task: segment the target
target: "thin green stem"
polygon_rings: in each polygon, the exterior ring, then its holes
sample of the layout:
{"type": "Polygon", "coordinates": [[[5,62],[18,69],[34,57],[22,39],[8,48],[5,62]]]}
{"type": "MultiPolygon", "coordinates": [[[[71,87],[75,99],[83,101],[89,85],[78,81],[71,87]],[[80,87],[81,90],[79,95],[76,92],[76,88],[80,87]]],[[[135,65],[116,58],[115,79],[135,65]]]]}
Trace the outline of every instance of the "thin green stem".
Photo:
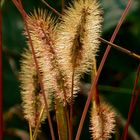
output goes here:
{"type": "MultiPolygon", "coordinates": [[[[97,73],[97,74],[95,78],[93,81],[93,83],[89,94],[84,108],[80,122],[76,136],[75,140],[79,140],[80,138],[81,133],[83,126],[86,115],[90,104],[90,102],[94,94],[94,91],[96,87],[100,74],[102,70],[107,57],[111,48],[111,47],[109,44],[105,52],[99,67],[97,73]]],[[[112,36],[110,42],[112,43],[114,40],[122,24],[125,19],[132,4],[132,0],[129,0],[127,5],[118,23],[112,36]]]]}
{"type": "Polygon", "coordinates": [[[43,114],[43,113],[45,109],[45,105],[44,105],[41,110],[40,115],[39,113],[39,117],[37,121],[37,122],[33,136],[33,140],[36,140],[37,135],[39,128],[40,124],[43,114]]]}
{"type": "Polygon", "coordinates": [[[30,122],[29,123],[29,128],[30,140],[33,140],[32,130],[30,122]]]}
{"type": "Polygon", "coordinates": [[[124,88],[116,87],[104,85],[99,85],[99,90],[102,91],[111,92],[116,93],[127,94],[131,94],[132,93],[132,89],[124,88]]]}
{"type": "MultiPolygon", "coordinates": [[[[116,93],[119,94],[128,94],[128,95],[132,94],[132,89],[120,87],[118,87],[107,85],[98,85],[99,91],[104,92],[106,92],[110,94],[110,93],[113,94],[113,93],[116,94],[116,93]]],[[[82,89],[80,90],[85,92],[82,94],[89,95],[87,94],[90,89],[91,85],[89,84],[87,84],[83,83],[82,85],[81,83],[81,87],[82,89]]],[[[136,95],[138,91],[139,90],[136,90],[136,95]]]]}

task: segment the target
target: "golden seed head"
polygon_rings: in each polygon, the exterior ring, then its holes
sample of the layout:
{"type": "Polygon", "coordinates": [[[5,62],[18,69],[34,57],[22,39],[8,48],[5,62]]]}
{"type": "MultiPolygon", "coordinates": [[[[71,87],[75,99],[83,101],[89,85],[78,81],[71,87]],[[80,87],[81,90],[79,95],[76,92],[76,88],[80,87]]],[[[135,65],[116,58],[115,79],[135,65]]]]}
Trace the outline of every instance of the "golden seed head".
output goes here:
{"type": "MultiPolygon", "coordinates": [[[[38,11],[34,11],[34,14],[33,14],[27,18],[27,22],[31,38],[33,46],[35,52],[35,56],[38,64],[40,73],[43,78],[43,83],[44,89],[46,94],[50,94],[52,97],[52,93],[54,92],[54,86],[56,86],[56,81],[54,76],[56,75],[56,72],[54,68],[55,66],[55,54],[54,50],[55,38],[55,33],[54,28],[55,30],[54,21],[55,20],[52,20],[50,15],[45,11],[38,9],[38,11]]],[[[25,33],[26,35],[26,32],[25,33]]],[[[27,37],[28,39],[28,36],[27,37]]]]}
{"type": "Polygon", "coordinates": [[[61,52],[59,57],[61,60],[61,66],[62,64],[65,72],[70,74],[74,66],[75,70],[75,74],[80,75],[90,70],[93,64],[94,58],[95,60],[96,52],[98,51],[99,41],[98,39],[100,35],[101,29],[101,20],[102,22],[101,11],[99,5],[96,0],[76,0],[67,8],[68,9],[64,11],[66,13],[62,16],[62,20],[60,23],[58,27],[58,35],[56,45],[57,51],[61,52]]]}
{"type": "Polygon", "coordinates": [[[90,130],[92,134],[93,139],[96,140],[109,140],[107,139],[111,138],[111,133],[114,133],[115,123],[115,114],[111,106],[105,103],[101,103],[99,107],[98,108],[94,102],[93,103],[91,113],[91,123],[90,130]]]}
{"type": "MultiPolygon", "coordinates": [[[[40,85],[38,79],[37,73],[35,65],[31,52],[28,50],[27,50],[23,53],[21,63],[20,80],[21,86],[20,84],[21,90],[21,94],[22,100],[23,110],[25,117],[30,123],[33,128],[36,126],[37,122],[39,117],[40,111],[44,105],[44,102],[40,87],[40,85]]],[[[41,122],[44,121],[47,116],[46,112],[44,112],[42,117],[41,122]]],[[[48,100],[49,106],[51,100],[48,100]]],[[[47,94],[46,97],[47,99],[47,94]]]]}
{"type": "Polygon", "coordinates": [[[41,10],[37,10],[39,11],[35,11],[33,15],[28,17],[27,21],[33,45],[35,51],[35,55],[39,66],[39,70],[40,70],[42,76],[44,77],[43,82],[46,93],[60,98],[63,102],[65,98],[68,102],[69,101],[71,93],[71,77],[69,77],[69,75],[64,74],[62,69],[60,65],[59,66],[59,61],[57,57],[59,52],[58,53],[55,47],[56,45],[56,35],[54,23],[54,20],[52,20],[50,15],[49,15],[45,12],[41,10]],[[64,95],[65,93],[66,95],[66,96],[64,95]]]}

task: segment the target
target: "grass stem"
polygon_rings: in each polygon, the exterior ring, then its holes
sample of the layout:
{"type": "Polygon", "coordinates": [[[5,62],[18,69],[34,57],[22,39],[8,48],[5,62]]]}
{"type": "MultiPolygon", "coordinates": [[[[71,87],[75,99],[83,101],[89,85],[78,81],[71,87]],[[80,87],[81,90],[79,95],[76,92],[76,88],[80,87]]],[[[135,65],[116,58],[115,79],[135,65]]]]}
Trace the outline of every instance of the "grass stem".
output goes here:
{"type": "Polygon", "coordinates": [[[41,110],[40,115],[39,113],[39,117],[37,121],[37,122],[33,136],[33,140],[36,140],[37,135],[39,128],[40,124],[43,114],[43,113],[45,109],[45,105],[44,105],[41,110]]]}
{"type": "Polygon", "coordinates": [[[118,50],[121,52],[122,52],[131,56],[139,60],[140,60],[140,55],[136,54],[133,52],[122,47],[112,43],[100,37],[99,40],[104,43],[105,43],[118,50]]]}
{"type": "Polygon", "coordinates": [[[134,83],[133,92],[132,90],[132,95],[130,103],[130,108],[129,109],[127,122],[123,131],[122,138],[122,140],[126,140],[127,139],[127,135],[129,126],[132,116],[133,113],[137,102],[140,90],[139,88],[137,95],[136,93],[135,95],[137,85],[138,83],[140,72],[140,65],[139,63],[138,69],[136,75],[136,77],[134,83]]]}
{"type": "Polygon", "coordinates": [[[50,129],[52,140],[55,140],[55,137],[52,124],[50,114],[48,109],[48,105],[47,100],[45,94],[43,83],[42,78],[40,73],[38,64],[35,53],[32,41],[28,27],[28,25],[26,21],[27,15],[24,10],[22,5],[21,0],[18,0],[21,2],[19,2],[16,0],[12,0],[15,5],[20,12],[24,21],[26,32],[27,30],[27,34],[29,38],[29,41],[31,49],[35,63],[36,68],[39,79],[39,81],[42,92],[44,100],[47,113],[48,117],[48,121],[50,129]]]}
{"type": "Polygon", "coordinates": [[[30,122],[29,123],[29,128],[30,140],[33,140],[32,130],[30,122]]]}
{"type": "Polygon", "coordinates": [[[56,14],[61,17],[61,14],[56,10],[48,4],[45,0],[41,0],[44,4],[56,14]]]}
{"type": "MultiPolygon", "coordinates": [[[[86,102],[82,115],[78,129],[75,140],[79,140],[80,138],[81,133],[83,126],[86,115],[90,104],[90,102],[92,98],[97,84],[100,74],[102,70],[107,57],[111,48],[111,47],[109,44],[104,54],[99,67],[97,73],[97,74],[94,80],[93,81],[91,89],[86,102]]],[[[115,29],[110,41],[112,43],[114,40],[121,26],[125,19],[132,4],[132,1],[134,0],[129,0],[125,9],[115,29]]]]}

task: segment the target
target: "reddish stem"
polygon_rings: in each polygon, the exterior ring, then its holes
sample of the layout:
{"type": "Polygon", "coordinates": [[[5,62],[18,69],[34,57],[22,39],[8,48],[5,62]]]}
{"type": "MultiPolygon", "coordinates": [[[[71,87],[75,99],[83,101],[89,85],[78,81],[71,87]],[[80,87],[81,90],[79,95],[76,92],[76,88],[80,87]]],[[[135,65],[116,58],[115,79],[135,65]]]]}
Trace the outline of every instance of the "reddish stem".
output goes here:
{"type": "Polygon", "coordinates": [[[15,5],[18,10],[22,16],[23,17],[27,17],[27,13],[25,11],[22,6],[21,1],[16,0],[12,0],[12,1],[15,5]]]}
{"type": "Polygon", "coordinates": [[[0,73],[0,140],[4,139],[3,138],[3,105],[2,98],[3,100],[2,89],[2,10],[0,6],[0,70],[1,68],[0,73]]]}
{"type": "Polygon", "coordinates": [[[22,5],[21,0],[15,1],[17,0],[12,0],[14,4],[15,4],[17,8],[20,12],[24,21],[26,30],[29,38],[29,41],[33,56],[35,63],[36,69],[38,74],[40,86],[42,91],[43,96],[45,104],[48,117],[48,121],[50,129],[52,140],[55,140],[55,137],[52,125],[50,114],[48,110],[48,104],[46,99],[45,92],[42,80],[42,77],[40,73],[38,63],[35,55],[35,51],[33,46],[32,41],[28,27],[26,20],[27,16],[26,12],[24,10],[22,5]]]}
{"type": "Polygon", "coordinates": [[[61,0],[61,6],[62,4],[61,8],[62,6],[61,14],[63,14],[65,6],[65,0],[61,0]]]}
{"type": "Polygon", "coordinates": [[[139,76],[140,72],[140,64],[139,64],[136,76],[133,89],[132,94],[130,105],[129,110],[127,122],[124,128],[122,136],[122,140],[126,140],[127,139],[127,135],[129,126],[132,116],[133,113],[137,102],[140,91],[140,87],[139,89],[136,95],[135,96],[136,91],[136,87],[138,83],[139,76]]]}
{"type": "MultiPolygon", "coordinates": [[[[80,138],[80,136],[82,129],[85,118],[90,104],[90,102],[93,96],[95,96],[95,95],[93,94],[97,92],[94,92],[94,90],[96,87],[99,77],[105,62],[111,47],[109,44],[105,52],[99,67],[97,73],[96,77],[95,78],[92,83],[92,86],[89,93],[84,109],[82,115],[78,129],[77,134],[75,140],[79,140],[80,138]]],[[[124,20],[125,19],[128,12],[131,6],[133,0],[129,0],[125,9],[117,25],[111,38],[110,42],[113,43],[114,40],[124,20]]],[[[99,100],[99,95],[96,95],[96,101],[98,98],[99,100]]]]}
{"type": "Polygon", "coordinates": [[[41,0],[44,4],[56,14],[61,17],[61,14],[56,10],[48,4],[45,0],[41,0]]]}

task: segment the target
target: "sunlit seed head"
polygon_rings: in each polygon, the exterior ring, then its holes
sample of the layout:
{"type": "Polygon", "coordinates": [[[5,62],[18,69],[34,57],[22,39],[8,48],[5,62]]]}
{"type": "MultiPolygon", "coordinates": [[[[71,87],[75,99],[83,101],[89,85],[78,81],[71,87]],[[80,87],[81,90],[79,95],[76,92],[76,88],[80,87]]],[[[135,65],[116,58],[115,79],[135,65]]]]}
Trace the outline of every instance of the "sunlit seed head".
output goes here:
{"type": "Polygon", "coordinates": [[[59,64],[58,55],[59,51],[58,53],[56,47],[56,33],[54,23],[55,25],[54,20],[52,20],[50,15],[47,13],[41,10],[37,10],[39,11],[35,11],[27,20],[28,26],[29,26],[29,30],[31,37],[33,45],[35,52],[35,54],[41,74],[44,78],[43,80],[44,88],[46,93],[57,97],[61,99],[61,101],[67,100],[68,102],[70,97],[71,91],[71,78],[67,75],[63,73],[63,70],[59,64]]]}
{"type": "MultiPolygon", "coordinates": [[[[54,88],[56,85],[56,81],[54,76],[56,75],[56,72],[54,68],[55,66],[55,61],[54,63],[55,57],[54,47],[55,41],[55,30],[54,32],[55,27],[54,24],[55,24],[50,14],[43,10],[37,9],[39,10],[37,10],[27,18],[27,22],[29,29],[30,34],[33,46],[35,53],[35,55],[38,65],[41,76],[44,77],[42,82],[43,82],[44,89],[46,94],[48,94],[52,95],[53,91],[54,93],[54,88]]],[[[27,38],[28,40],[28,35],[27,38]]]]}
{"type": "Polygon", "coordinates": [[[114,111],[111,106],[105,103],[101,103],[99,107],[93,102],[91,113],[91,122],[90,131],[92,135],[92,138],[95,140],[109,140],[107,139],[111,138],[111,134],[114,133],[115,123],[115,115],[114,111]]]}
{"type": "Polygon", "coordinates": [[[99,41],[98,39],[100,35],[101,29],[101,25],[102,19],[101,14],[101,10],[97,1],[95,0],[76,0],[63,12],[65,13],[62,17],[62,21],[60,22],[60,26],[58,26],[58,35],[56,45],[57,49],[61,52],[61,56],[59,56],[61,59],[61,64],[64,68],[67,73],[71,73],[69,72],[72,71],[73,67],[75,67],[75,73],[79,75],[81,75],[86,72],[88,72],[91,68],[97,52],[98,51],[99,41]]]}
{"type": "MultiPolygon", "coordinates": [[[[32,127],[34,128],[36,126],[39,116],[41,110],[44,105],[43,95],[42,95],[39,82],[38,79],[37,73],[35,65],[31,52],[28,50],[27,50],[23,53],[21,63],[20,80],[21,95],[22,99],[22,103],[24,115],[27,121],[29,121],[31,126],[32,127]]],[[[43,122],[47,116],[46,112],[44,112],[42,117],[41,122],[43,122]]],[[[49,106],[50,104],[50,100],[48,100],[49,106]]],[[[46,96],[47,98],[47,95],[46,96]]]]}

